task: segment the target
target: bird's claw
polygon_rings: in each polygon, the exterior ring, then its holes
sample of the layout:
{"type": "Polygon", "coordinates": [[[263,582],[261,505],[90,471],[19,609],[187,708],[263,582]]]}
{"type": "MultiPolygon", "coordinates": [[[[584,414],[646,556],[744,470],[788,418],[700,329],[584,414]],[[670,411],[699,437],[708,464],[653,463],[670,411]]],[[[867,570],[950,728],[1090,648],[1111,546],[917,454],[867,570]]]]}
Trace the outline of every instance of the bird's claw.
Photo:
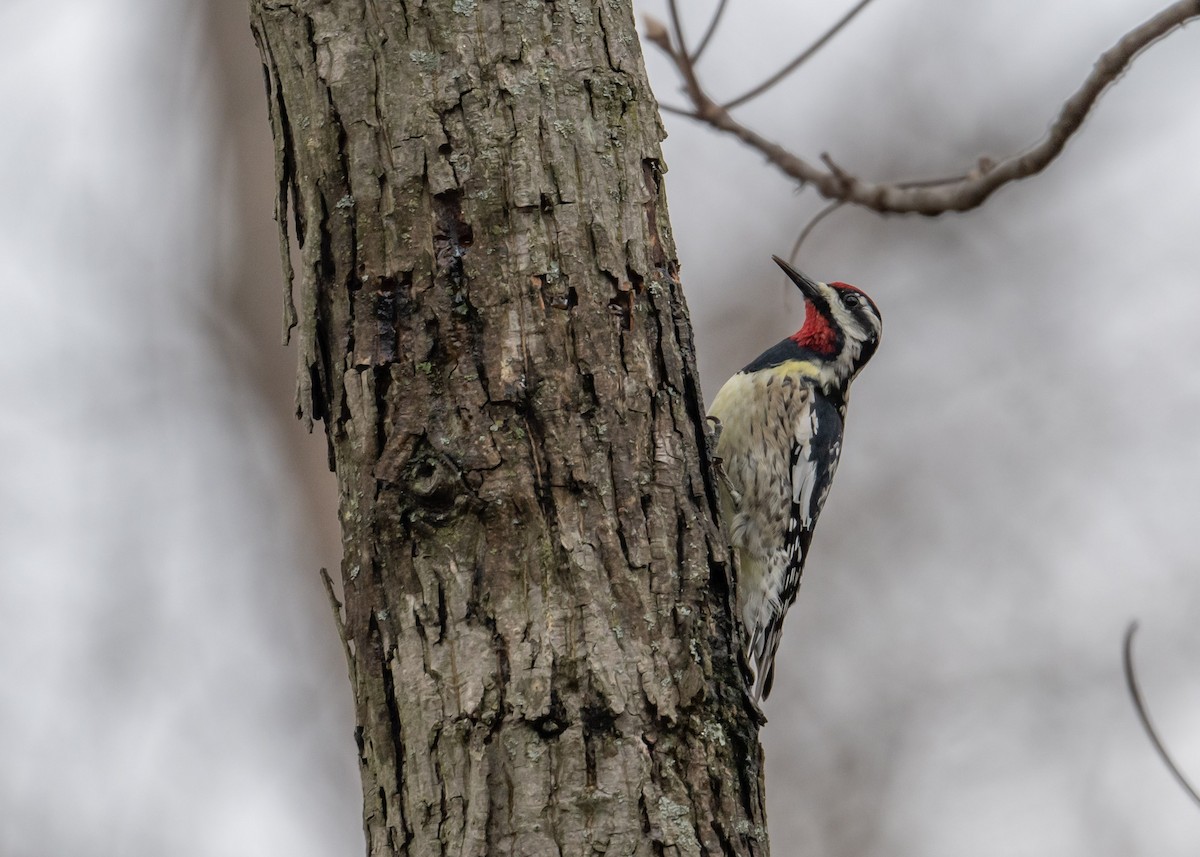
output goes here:
{"type": "Polygon", "coordinates": [[[718,446],[723,427],[720,419],[711,415],[706,417],[706,422],[711,425],[711,431],[706,434],[706,443],[709,460],[712,468],[717,475],[721,486],[733,501],[736,509],[741,506],[741,495],[734,488],[724,467],[724,460],[717,452],[718,446]]]}

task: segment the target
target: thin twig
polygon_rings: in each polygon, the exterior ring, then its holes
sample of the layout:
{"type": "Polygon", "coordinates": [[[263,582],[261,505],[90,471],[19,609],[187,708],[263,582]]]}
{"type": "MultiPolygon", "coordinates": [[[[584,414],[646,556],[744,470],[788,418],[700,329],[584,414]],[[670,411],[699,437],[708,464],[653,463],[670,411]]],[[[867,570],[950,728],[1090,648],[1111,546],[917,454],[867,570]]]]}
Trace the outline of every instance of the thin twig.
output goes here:
{"type": "Polygon", "coordinates": [[[803,243],[821,221],[847,203],[841,200],[837,200],[826,206],[811,219],[799,234],[791,250],[789,260],[793,265],[797,265],[798,254],[803,243]]]}
{"type": "Polygon", "coordinates": [[[710,23],[699,44],[695,50],[691,53],[690,58],[693,65],[697,63],[708,45],[718,26],[727,5],[727,0],[720,0],[719,4],[710,23]]]}
{"type": "Polygon", "coordinates": [[[660,103],[659,106],[660,111],[692,118],[697,118],[697,114],[693,111],[684,109],[667,104],[660,103]]]}
{"type": "Polygon", "coordinates": [[[674,59],[684,79],[688,94],[691,99],[699,108],[705,97],[695,72],[683,33],[681,20],[677,6],[677,0],[668,0],[669,15],[675,39],[674,59]]]}
{"type": "Polygon", "coordinates": [[[741,105],[763,94],[797,69],[821,49],[873,0],[861,0],[819,38],[788,64],[762,83],[745,93],[723,104],[724,109],[729,110],[741,105]]]}
{"type": "Polygon", "coordinates": [[[687,59],[688,53],[682,30],[681,18],[679,14],[676,0],[668,0],[668,6],[669,16],[675,40],[675,44],[678,49],[677,61],[680,56],[687,59]]]}
{"type": "Polygon", "coordinates": [[[1178,783],[1196,803],[1200,805],[1200,795],[1183,774],[1173,760],[1152,724],[1136,679],[1132,650],[1133,638],[1138,626],[1136,621],[1131,622],[1125,633],[1123,651],[1123,661],[1126,683],[1141,723],[1157,752],[1178,783]]]}
{"type": "Polygon", "coordinates": [[[854,180],[850,173],[838,165],[827,152],[822,152],[819,157],[831,174],[838,178],[841,181],[848,184],[854,180]]]}

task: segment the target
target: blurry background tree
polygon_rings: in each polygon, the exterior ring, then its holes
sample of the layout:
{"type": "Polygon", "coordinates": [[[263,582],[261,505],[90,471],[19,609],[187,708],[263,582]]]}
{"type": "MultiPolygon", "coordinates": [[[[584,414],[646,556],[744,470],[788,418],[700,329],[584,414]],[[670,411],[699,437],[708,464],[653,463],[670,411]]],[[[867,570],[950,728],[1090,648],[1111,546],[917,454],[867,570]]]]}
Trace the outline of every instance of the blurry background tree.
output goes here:
{"type": "MultiPolygon", "coordinates": [[[[888,318],[884,350],[858,385],[847,450],[800,600],[791,616],[764,738],[772,837],[797,852],[860,855],[1195,853],[1200,818],[1146,745],[1120,681],[1119,639],[1126,621],[1138,615],[1140,679],[1157,724],[1185,772],[1200,771],[1196,520],[1200,512],[1200,363],[1197,216],[1200,53],[1191,27],[1142,55],[1049,170],[961,218],[883,218],[843,205],[805,243],[806,270],[868,287],[888,318]]],[[[6,855],[356,853],[363,842],[352,719],[340,649],[314,567],[339,561],[324,443],[290,421],[294,359],[267,346],[278,335],[278,255],[269,208],[273,179],[258,60],[240,0],[75,0],[54,5],[15,0],[0,9],[10,48],[0,59],[4,116],[2,266],[0,516],[0,851],[6,855]]],[[[1020,0],[986,5],[934,0],[876,1],[793,78],[737,111],[739,122],[868,177],[925,176],[1029,145],[1116,36],[1161,10],[1159,0],[1020,0]]],[[[705,392],[795,325],[800,308],[769,262],[826,203],[784,181],[758,154],[668,115],[667,183],[705,392]]],[[[701,66],[714,91],[745,92],[843,14],[815,2],[730,5],[701,66]]],[[[650,76],[663,100],[682,104],[674,65],[650,52],[650,76]]],[[[701,34],[716,4],[687,5],[687,31],[701,34]]]]}

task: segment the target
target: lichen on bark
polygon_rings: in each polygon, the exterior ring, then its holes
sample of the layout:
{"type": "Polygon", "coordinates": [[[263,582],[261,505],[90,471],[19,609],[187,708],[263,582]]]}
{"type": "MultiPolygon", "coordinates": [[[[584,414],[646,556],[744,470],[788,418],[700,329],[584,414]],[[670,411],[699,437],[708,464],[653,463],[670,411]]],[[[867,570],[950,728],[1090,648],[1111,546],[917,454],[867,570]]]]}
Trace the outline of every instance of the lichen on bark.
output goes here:
{"type": "Polygon", "coordinates": [[[704,420],[689,324],[663,195],[662,128],[646,79],[628,2],[445,1],[399,3],[252,0],[252,21],[263,58],[276,153],[282,256],[290,276],[289,213],[298,253],[295,320],[300,356],[298,412],[325,425],[340,495],[344,624],[356,705],[368,854],[766,854],[758,732],[742,691],[729,607],[727,557],[707,468],[704,420]]]}

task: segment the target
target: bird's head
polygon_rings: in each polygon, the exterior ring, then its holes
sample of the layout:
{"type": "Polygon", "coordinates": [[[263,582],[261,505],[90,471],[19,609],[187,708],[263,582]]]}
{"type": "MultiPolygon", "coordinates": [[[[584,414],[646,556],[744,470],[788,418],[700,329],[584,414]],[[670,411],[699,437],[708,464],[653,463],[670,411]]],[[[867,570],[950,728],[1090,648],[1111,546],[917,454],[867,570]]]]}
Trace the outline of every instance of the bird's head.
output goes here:
{"type": "Polygon", "coordinates": [[[876,351],[882,332],[881,314],[872,299],[856,287],[842,282],[822,283],[811,280],[776,255],[774,259],[803,294],[805,301],[805,320],[803,326],[789,338],[820,361],[824,383],[831,387],[845,388],[876,351]]]}

